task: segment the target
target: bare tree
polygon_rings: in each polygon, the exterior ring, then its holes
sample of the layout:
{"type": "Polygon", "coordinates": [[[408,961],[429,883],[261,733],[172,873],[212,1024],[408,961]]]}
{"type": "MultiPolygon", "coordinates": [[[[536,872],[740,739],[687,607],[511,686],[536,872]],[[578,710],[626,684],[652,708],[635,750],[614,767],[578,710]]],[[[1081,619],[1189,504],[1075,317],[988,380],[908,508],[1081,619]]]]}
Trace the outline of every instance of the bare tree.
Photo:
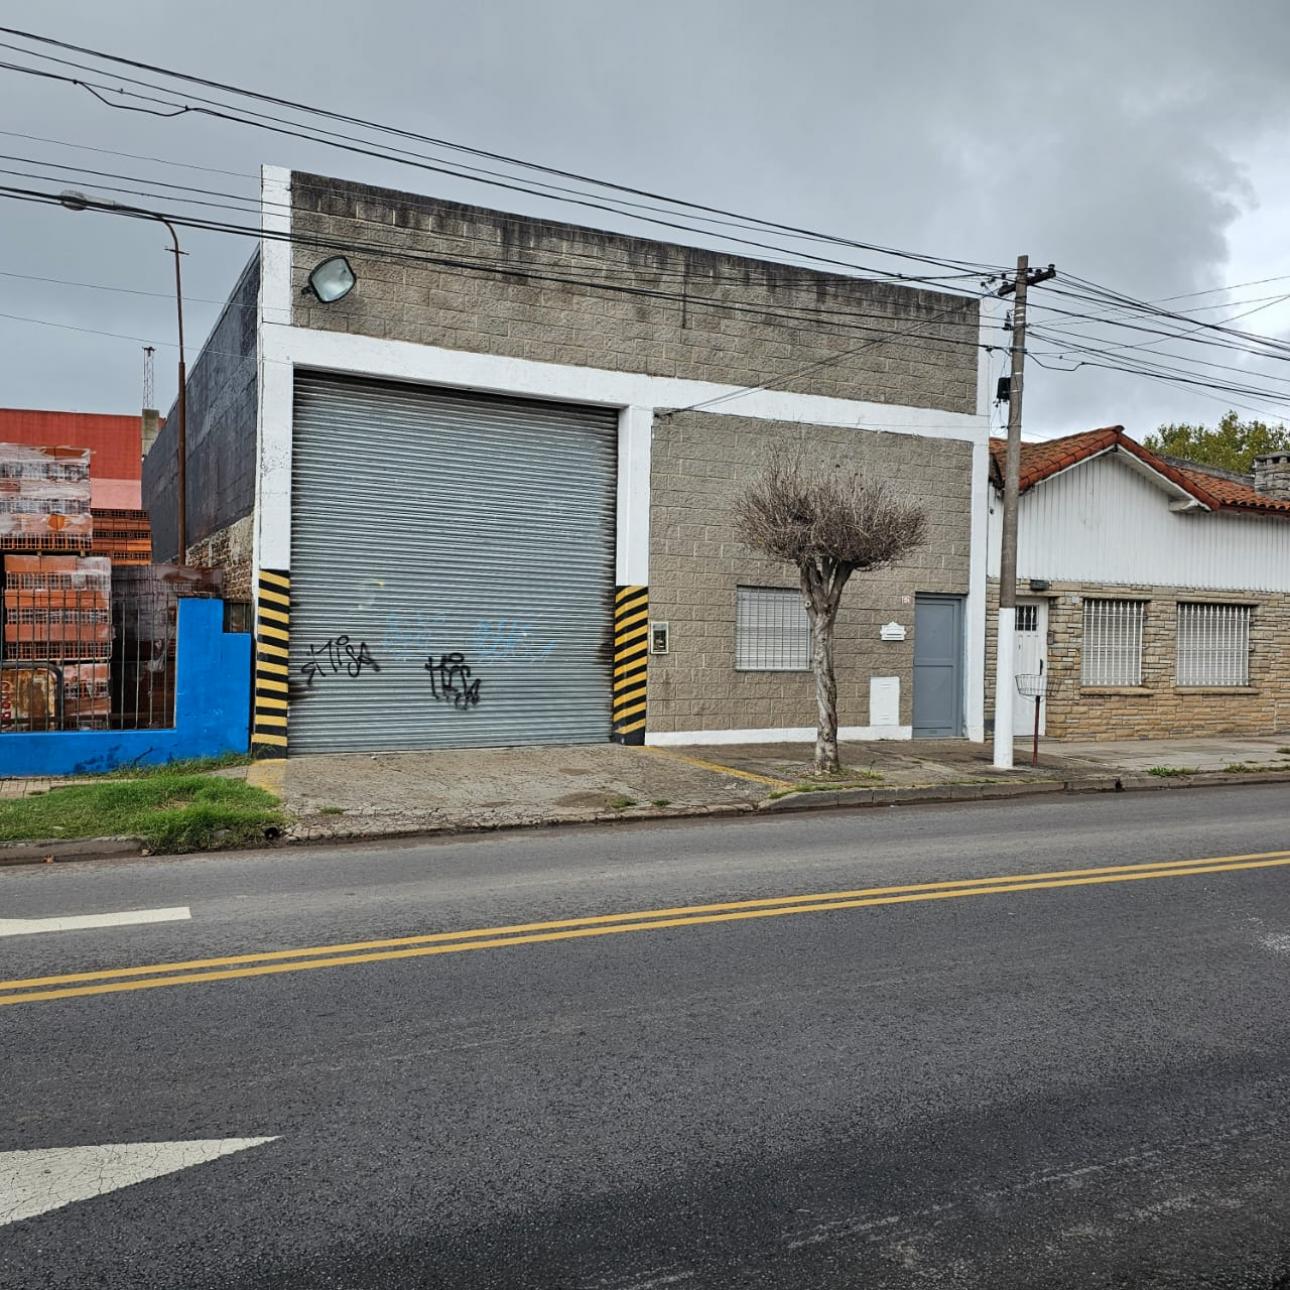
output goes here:
{"type": "Polygon", "coordinates": [[[927,522],[923,509],[900,500],[890,485],[855,470],[815,474],[805,467],[799,447],[780,443],[773,447],[764,473],[737,498],[734,507],[735,526],[742,541],[753,549],[796,565],[811,627],[813,668],[818,708],[815,768],[819,774],[839,771],[837,744],[838,712],[833,653],[834,626],[843,590],[853,572],[874,570],[896,561],[925,543],[927,522]]]}

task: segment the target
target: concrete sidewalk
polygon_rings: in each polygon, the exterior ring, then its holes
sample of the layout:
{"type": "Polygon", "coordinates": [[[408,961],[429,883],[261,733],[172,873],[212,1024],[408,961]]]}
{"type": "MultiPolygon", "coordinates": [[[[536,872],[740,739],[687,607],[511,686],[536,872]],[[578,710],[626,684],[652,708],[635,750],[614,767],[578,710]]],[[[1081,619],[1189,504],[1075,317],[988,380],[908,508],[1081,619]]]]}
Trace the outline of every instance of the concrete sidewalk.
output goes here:
{"type": "Polygon", "coordinates": [[[1042,744],[1039,768],[1029,767],[1029,745],[1018,739],[1016,769],[1000,773],[991,764],[991,746],[958,740],[843,744],[839,750],[846,770],[837,780],[820,781],[812,775],[810,744],[721,745],[673,749],[606,744],[531,748],[473,749],[410,753],[314,755],[254,764],[247,772],[248,781],[276,793],[295,822],[287,835],[301,841],[704,814],[722,814],[830,805],[969,798],[1080,788],[1110,790],[1133,779],[1133,786],[1181,785],[1190,772],[1255,766],[1260,776],[1290,771],[1285,739],[1235,737],[1103,744],[1042,744]]]}
{"type": "MultiPolygon", "coordinates": [[[[1243,765],[1264,767],[1284,762],[1290,771],[1290,734],[1268,736],[1221,736],[1166,740],[1134,740],[1084,743],[1041,741],[1041,758],[1049,753],[1100,768],[1111,768],[1130,773],[1146,773],[1152,770],[1194,771],[1199,772],[1228,771],[1232,766],[1243,765]]],[[[1017,741],[1017,757],[1022,755],[1021,741],[1017,741]]],[[[1029,756],[1029,744],[1024,752],[1029,756]]]]}

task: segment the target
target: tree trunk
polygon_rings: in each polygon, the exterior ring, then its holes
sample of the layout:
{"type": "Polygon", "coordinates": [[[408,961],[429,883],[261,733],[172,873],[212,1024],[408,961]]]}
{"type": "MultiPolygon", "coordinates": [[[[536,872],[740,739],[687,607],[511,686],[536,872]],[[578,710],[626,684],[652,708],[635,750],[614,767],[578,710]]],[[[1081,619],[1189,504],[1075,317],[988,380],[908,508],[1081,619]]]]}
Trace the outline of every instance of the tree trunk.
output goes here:
{"type": "Polygon", "coordinates": [[[812,618],[812,664],[814,672],[818,713],[814,763],[817,774],[836,774],[840,768],[837,745],[838,716],[837,707],[837,692],[833,659],[833,616],[816,614],[812,618]]]}
{"type": "Polygon", "coordinates": [[[837,570],[812,564],[803,564],[800,569],[802,590],[811,626],[812,660],[817,702],[817,732],[815,748],[814,767],[817,774],[836,774],[840,768],[837,746],[838,715],[836,682],[833,659],[833,633],[841,592],[847,578],[837,570]]]}

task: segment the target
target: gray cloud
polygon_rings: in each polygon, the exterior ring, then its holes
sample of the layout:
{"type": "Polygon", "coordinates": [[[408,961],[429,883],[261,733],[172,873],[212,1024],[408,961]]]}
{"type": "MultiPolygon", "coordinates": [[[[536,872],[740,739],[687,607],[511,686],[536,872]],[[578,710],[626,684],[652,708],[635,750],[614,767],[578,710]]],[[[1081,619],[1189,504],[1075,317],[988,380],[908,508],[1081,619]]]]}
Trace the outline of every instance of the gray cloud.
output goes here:
{"type": "MultiPolygon", "coordinates": [[[[189,7],[136,2],[123,22],[119,6],[68,0],[35,10],[42,32],[621,181],[873,241],[991,262],[1010,262],[1018,252],[1141,297],[1160,298],[1229,282],[1232,263],[1290,273],[1267,211],[1246,220],[1259,202],[1290,202],[1277,174],[1286,162],[1290,85],[1283,68],[1290,13],[1278,0],[1215,6],[1207,0],[1136,0],[1135,4],[831,0],[662,0],[651,5],[586,0],[460,5],[391,1],[359,7],[327,0],[189,7]]],[[[210,175],[0,135],[0,151],[255,195],[258,163],[271,161],[586,222],[591,214],[190,116],[168,121],[104,108],[82,92],[0,72],[0,114],[6,129],[238,172],[210,175]]],[[[138,296],[0,276],[0,312],[144,338],[166,347],[173,339],[170,266],[163,230],[117,218],[6,204],[0,271],[156,292],[138,296]]],[[[140,343],[0,318],[2,403],[127,412],[139,405],[140,343]]],[[[1049,434],[1118,420],[1143,434],[1164,418],[1214,419],[1226,404],[1114,372],[1035,373],[1028,385],[1027,428],[1049,434]]],[[[194,351],[251,245],[197,231],[186,236],[185,278],[194,351]]],[[[173,393],[173,348],[158,350],[158,396],[164,407],[173,393]]],[[[1276,310],[1249,320],[1262,331],[1286,324],[1276,310]]]]}

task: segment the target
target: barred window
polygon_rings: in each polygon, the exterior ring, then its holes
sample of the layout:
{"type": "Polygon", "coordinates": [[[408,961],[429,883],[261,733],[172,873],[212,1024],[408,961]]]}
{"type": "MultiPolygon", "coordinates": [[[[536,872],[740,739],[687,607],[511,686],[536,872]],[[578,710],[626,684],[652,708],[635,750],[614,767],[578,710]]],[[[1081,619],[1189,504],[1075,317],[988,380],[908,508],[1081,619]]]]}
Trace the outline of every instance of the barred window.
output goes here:
{"type": "Polygon", "coordinates": [[[1241,605],[1190,603],[1179,603],[1177,609],[1177,684],[1181,686],[1243,686],[1249,683],[1248,667],[1250,607],[1241,605]]]}
{"type": "Polygon", "coordinates": [[[1089,686],[1136,686],[1141,684],[1141,664],[1144,605],[1141,601],[1086,599],[1084,603],[1084,628],[1082,674],[1082,684],[1089,686]]]}
{"type": "Polygon", "coordinates": [[[810,625],[800,590],[739,586],[737,590],[736,643],[736,668],[740,670],[809,671],[811,652],[810,625]]]}

